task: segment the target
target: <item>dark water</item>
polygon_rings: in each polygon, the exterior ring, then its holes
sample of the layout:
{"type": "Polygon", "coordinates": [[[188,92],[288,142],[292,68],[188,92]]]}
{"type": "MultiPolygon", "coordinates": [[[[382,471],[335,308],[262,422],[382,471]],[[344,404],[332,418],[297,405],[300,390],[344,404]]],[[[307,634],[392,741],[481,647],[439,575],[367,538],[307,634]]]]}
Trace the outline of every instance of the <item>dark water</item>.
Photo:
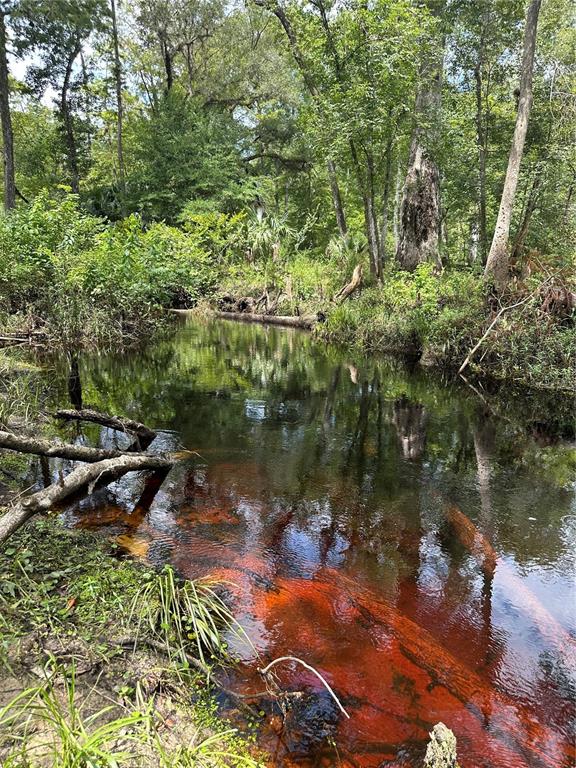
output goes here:
{"type": "MultiPolygon", "coordinates": [[[[65,513],[70,524],[98,528],[117,537],[126,549],[155,563],[171,562],[187,578],[212,574],[231,581],[235,610],[261,657],[239,646],[244,662],[229,683],[244,692],[263,689],[255,669],[266,661],[288,654],[302,658],[325,676],[351,717],[346,720],[316,678],[301,667],[284,665],[279,675],[284,687],[304,691],[281,730],[278,716],[263,729],[262,740],[277,766],[420,766],[429,729],[440,719],[457,733],[462,768],[573,765],[576,682],[574,560],[576,537],[574,458],[568,445],[547,435],[540,423],[530,421],[530,401],[496,416],[489,402],[467,387],[445,387],[421,372],[409,374],[391,361],[368,360],[317,344],[305,333],[247,325],[191,321],[170,340],[136,356],[83,359],[79,368],[84,403],[142,420],[160,432],[153,449],[196,451],[176,465],[158,492],[141,476],[129,476],[65,513]]],[[[123,439],[103,428],[85,427],[84,438],[103,447],[123,439]]],[[[64,370],[58,375],[63,405],[68,397],[64,370]]],[[[269,712],[271,703],[261,699],[258,706],[269,712]]]]}

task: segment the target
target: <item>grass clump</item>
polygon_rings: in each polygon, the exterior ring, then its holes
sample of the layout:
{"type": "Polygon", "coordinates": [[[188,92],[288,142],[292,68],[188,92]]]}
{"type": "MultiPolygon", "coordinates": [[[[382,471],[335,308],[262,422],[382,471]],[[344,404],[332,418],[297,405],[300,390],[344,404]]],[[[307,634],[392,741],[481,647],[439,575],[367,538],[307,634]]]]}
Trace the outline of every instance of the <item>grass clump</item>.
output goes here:
{"type": "Polygon", "coordinates": [[[131,766],[160,768],[242,766],[254,768],[260,763],[252,754],[252,744],[220,716],[210,692],[208,671],[229,659],[223,633],[241,631],[211,581],[181,582],[170,567],[156,574],[140,563],[109,554],[110,545],[91,532],[65,530],[56,518],[38,519],[15,534],[0,553],[0,765],[37,768],[49,765],[61,768],[131,766]],[[169,652],[148,642],[149,638],[160,640],[169,652]],[[201,670],[189,661],[192,657],[200,660],[201,670]]]}
{"type": "Polygon", "coordinates": [[[215,589],[217,583],[207,579],[189,580],[180,580],[170,566],[165,566],[160,573],[144,573],[144,585],[139,589],[133,601],[131,615],[139,616],[139,627],[144,622],[153,635],[171,651],[183,666],[187,666],[190,652],[205,665],[216,659],[223,660],[227,655],[227,645],[223,637],[229,632],[246,637],[229,609],[215,589]]]}

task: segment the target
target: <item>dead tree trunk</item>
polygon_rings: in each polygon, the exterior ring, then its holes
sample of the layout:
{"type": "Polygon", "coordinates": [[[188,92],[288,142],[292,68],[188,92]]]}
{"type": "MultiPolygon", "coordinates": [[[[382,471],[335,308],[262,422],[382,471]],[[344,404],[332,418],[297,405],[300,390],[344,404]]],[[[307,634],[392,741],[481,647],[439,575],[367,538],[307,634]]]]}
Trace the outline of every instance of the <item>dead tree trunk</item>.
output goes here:
{"type": "MultiPolygon", "coordinates": [[[[400,212],[400,234],[396,257],[399,267],[412,272],[420,263],[430,261],[441,267],[439,248],[441,226],[440,181],[439,171],[434,156],[434,149],[439,131],[444,51],[444,39],[440,38],[434,42],[434,50],[424,52],[420,70],[420,82],[415,105],[415,122],[410,149],[407,173],[405,179],[400,212]]],[[[433,16],[441,17],[446,0],[427,0],[426,4],[433,16]]]]}
{"type": "Polygon", "coordinates": [[[2,132],[4,173],[4,207],[6,211],[15,207],[16,191],[12,124],[11,117],[9,95],[9,76],[6,46],[6,35],[5,12],[0,12],[0,116],[2,132]]]}
{"type": "Polygon", "coordinates": [[[142,423],[127,418],[123,418],[99,412],[91,409],[71,410],[63,409],[56,411],[55,415],[58,419],[67,420],[88,421],[135,436],[144,444],[149,445],[156,436],[155,432],[142,423]]]}
{"type": "Polygon", "coordinates": [[[343,286],[334,297],[334,302],[342,303],[347,298],[350,296],[361,286],[363,273],[362,265],[358,264],[355,268],[350,282],[343,286]]]}
{"type": "Polygon", "coordinates": [[[78,466],[60,482],[54,483],[47,488],[22,499],[6,511],[0,519],[0,544],[4,542],[17,530],[36,514],[47,512],[56,505],[61,503],[84,487],[102,481],[109,481],[132,471],[137,471],[170,467],[170,461],[159,457],[140,455],[128,455],[116,458],[103,460],[89,465],[78,466]]]}
{"type": "Polygon", "coordinates": [[[497,221],[492,242],[485,269],[485,274],[493,279],[496,288],[500,291],[505,290],[509,277],[509,261],[508,246],[511,220],[531,107],[533,95],[532,85],[538,18],[542,0],[531,0],[526,20],[523,55],[521,69],[520,91],[516,123],[500,205],[497,221]]]}
{"type": "Polygon", "coordinates": [[[34,437],[27,437],[14,434],[10,432],[0,431],[0,448],[49,457],[64,458],[73,461],[81,461],[91,463],[97,462],[107,459],[118,458],[124,455],[135,455],[127,451],[102,449],[81,445],[77,445],[52,441],[34,437]]]}
{"type": "Polygon", "coordinates": [[[134,456],[134,451],[120,451],[101,448],[92,448],[86,445],[74,445],[70,443],[62,443],[51,440],[44,440],[39,437],[27,437],[9,432],[0,431],[0,448],[5,448],[11,451],[18,451],[22,453],[34,453],[40,456],[45,456],[73,461],[85,461],[90,463],[107,459],[116,459],[122,456],[134,456]]]}
{"type": "MultiPolygon", "coordinates": [[[[418,123],[415,129],[411,145],[408,169],[405,180],[400,212],[400,231],[396,258],[401,268],[410,271],[414,270],[420,263],[431,261],[441,266],[439,254],[440,213],[439,171],[430,151],[429,130],[418,123]]],[[[417,98],[416,108],[417,120],[433,123],[439,111],[441,90],[441,72],[439,68],[423,84],[417,98]]]]}

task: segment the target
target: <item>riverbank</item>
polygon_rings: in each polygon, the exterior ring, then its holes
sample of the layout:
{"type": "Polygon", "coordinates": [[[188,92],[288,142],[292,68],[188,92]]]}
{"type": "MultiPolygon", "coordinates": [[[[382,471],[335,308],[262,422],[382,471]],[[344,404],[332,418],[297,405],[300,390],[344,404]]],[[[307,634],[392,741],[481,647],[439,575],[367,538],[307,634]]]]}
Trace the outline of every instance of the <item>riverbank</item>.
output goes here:
{"type": "MultiPolygon", "coordinates": [[[[545,286],[539,291],[537,280],[518,287],[498,302],[480,275],[453,269],[437,275],[431,265],[423,265],[411,273],[389,269],[384,275],[381,285],[365,285],[344,302],[333,302],[325,284],[294,279],[290,271],[276,281],[277,286],[291,285],[291,297],[284,289],[272,287],[263,279],[248,281],[235,286],[230,280],[224,280],[221,290],[228,305],[243,304],[250,312],[255,297],[280,291],[272,311],[279,315],[320,313],[321,320],[313,328],[319,339],[369,353],[390,353],[449,374],[457,374],[471,351],[476,350],[466,365],[466,374],[529,389],[570,394],[575,392],[576,370],[574,353],[576,338],[572,312],[559,302],[557,308],[549,307],[550,292],[545,286]]],[[[330,287],[334,292],[335,280],[333,270],[329,268],[330,287]]],[[[217,299],[215,306],[222,308],[222,299],[217,299]]]]}
{"type": "Polygon", "coordinates": [[[13,536],[0,555],[0,762],[6,768],[20,766],[70,766],[96,759],[98,764],[166,768],[193,766],[241,766],[255,768],[262,763],[251,732],[242,733],[228,720],[221,718],[212,688],[205,676],[183,662],[176,646],[160,652],[149,619],[153,604],[141,609],[137,600],[144,585],[151,585],[161,576],[142,564],[122,556],[119,547],[87,531],[64,529],[56,517],[40,518],[13,536]]]}
{"type": "Polygon", "coordinates": [[[174,316],[165,310],[192,308],[207,303],[213,310],[276,316],[321,317],[314,330],[320,339],[367,352],[393,353],[449,373],[457,373],[465,361],[469,374],[534,389],[573,393],[576,379],[575,360],[574,295],[567,270],[551,272],[544,267],[510,282],[507,293],[497,298],[480,273],[467,264],[450,265],[439,275],[431,264],[422,264],[412,272],[401,271],[389,264],[377,285],[371,280],[364,250],[345,243],[324,252],[305,250],[255,259],[243,215],[195,214],[183,218],[179,228],[161,223],[147,224],[135,214],[113,225],[85,212],[71,194],[56,199],[41,193],[33,203],[0,220],[0,346],[63,349],[73,355],[81,349],[115,349],[138,345],[169,325],[174,316]]]}

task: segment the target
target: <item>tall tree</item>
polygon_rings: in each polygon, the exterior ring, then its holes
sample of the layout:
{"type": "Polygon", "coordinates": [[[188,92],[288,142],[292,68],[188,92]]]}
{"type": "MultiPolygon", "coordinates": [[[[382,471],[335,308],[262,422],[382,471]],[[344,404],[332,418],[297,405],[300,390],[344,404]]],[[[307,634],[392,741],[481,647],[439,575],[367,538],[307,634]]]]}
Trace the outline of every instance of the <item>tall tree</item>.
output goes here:
{"type": "Polygon", "coordinates": [[[494,234],[484,273],[492,278],[497,289],[501,290],[506,287],[509,277],[509,259],[508,246],[511,221],[527,130],[533,95],[532,85],[538,20],[542,0],[530,0],[526,19],[517,115],[512,145],[494,234]]]}
{"type": "Polygon", "coordinates": [[[0,9],[0,115],[2,131],[3,147],[4,181],[4,207],[6,211],[15,207],[16,192],[15,177],[13,133],[10,106],[9,81],[9,73],[7,57],[7,48],[6,17],[9,11],[4,3],[0,9]]]}
{"type": "MultiPolygon", "coordinates": [[[[432,46],[432,50],[425,51],[415,109],[416,122],[410,148],[408,167],[405,179],[400,212],[400,234],[396,257],[397,262],[402,269],[413,271],[420,263],[431,261],[440,266],[439,244],[441,223],[440,196],[440,175],[434,155],[438,137],[441,101],[444,48],[444,41],[437,40],[432,46]]],[[[428,5],[435,16],[439,16],[443,9],[443,1],[429,0],[428,5]]]]}
{"type": "Polygon", "coordinates": [[[48,85],[58,92],[58,114],[63,134],[70,185],[74,192],[79,192],[80,174],[78,146],[74,123],[73,106],[71,99],[75,66],[82,53],[83,46],[93,31],[103,28],[103,19],[109,12],[103,0],[62,0],[57,3],[50,0],[22,0],[14,24],[17,34],[17,47],[34,55],[35,61],[28,69],[28,77],[36,92],[43,92],[48,85]]]}
{"type": "MultiPolygon", "coordinates": [[[[319,87],[311,73],[301,49],[293,26],[284,8],[273,0],[254,0],[255,4],[268,9],[276,16],[283,28],[289,42],[291,52],[310,95],[318,104],[321,99],[319,87]]],[[[340,234],[344,238],[347,234],[347,225],[335,163],[333,158],[327,158],[326,164],[335,214],[340,234]]]]}
{"type": "Polygon", "coordinates": [[[114,67],[114,74],[116,97],[117,114],[116,135],[116,145],[118,169],[118,181],[121,194],[125,197],[125,171],[123,147],[123,111],[122,88],[122,69],[120,56],[116,7],[116,0],[110,0],[111,21],[114,67]]]}

